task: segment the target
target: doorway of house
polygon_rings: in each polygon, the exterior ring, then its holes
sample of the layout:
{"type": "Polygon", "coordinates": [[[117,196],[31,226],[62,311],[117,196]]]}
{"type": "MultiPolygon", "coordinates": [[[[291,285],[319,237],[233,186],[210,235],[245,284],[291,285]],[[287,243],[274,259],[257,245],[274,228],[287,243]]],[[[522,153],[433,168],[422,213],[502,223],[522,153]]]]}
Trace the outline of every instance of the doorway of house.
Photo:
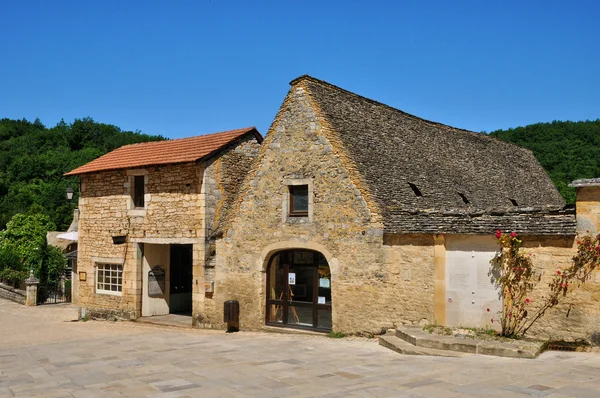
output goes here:
{"type": "Polygon", "coordinates": [[[267,325],[309,329],[319,331],[330,331],[332,326],[331,274],[329,266],[324,256],[319,252],[308,250],[284,250],[274,254],[269,261],[267,269],[267,288],[266,321],[267,325]]]}
{"type": "Polygon", "coordinates": [[[188,244],[172,244],[170,248],[170,278],[169,301],[169,313],[173,314],[192,315],[192,282],[193,278],[192,271],[192,245],[188,244]]]}

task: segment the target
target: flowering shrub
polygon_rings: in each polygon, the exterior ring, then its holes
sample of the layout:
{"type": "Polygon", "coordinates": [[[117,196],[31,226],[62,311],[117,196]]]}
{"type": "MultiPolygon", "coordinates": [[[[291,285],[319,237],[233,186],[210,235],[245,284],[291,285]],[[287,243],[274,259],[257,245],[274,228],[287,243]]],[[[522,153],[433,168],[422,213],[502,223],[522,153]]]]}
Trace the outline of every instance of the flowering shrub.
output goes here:
{"type": "Polygon", "coordinates": [[[507,235],[498,230],[496,236],[500,247],[495,257],[491,260],[492,268],[490,272],[493,280],[500,290],[503,301],[503,308],[500,315],[501,335],[507,337],[517,337],[525,335],[535,322],[545,315],[546,311],[555,306],[574,289],[589,279],[593,271],[600,268],[600,235],[593,237],[588,236],[580,237],[577,241],[577,253],[573,258],[573,263],[566,269],[558,269],[548,285],[550,291],[541,297],[535,304],[531,298],[531,292],[541,279],[541,275],[535,273],[531,257],[521,251],[522,240],[513,232],[507,235]]]}

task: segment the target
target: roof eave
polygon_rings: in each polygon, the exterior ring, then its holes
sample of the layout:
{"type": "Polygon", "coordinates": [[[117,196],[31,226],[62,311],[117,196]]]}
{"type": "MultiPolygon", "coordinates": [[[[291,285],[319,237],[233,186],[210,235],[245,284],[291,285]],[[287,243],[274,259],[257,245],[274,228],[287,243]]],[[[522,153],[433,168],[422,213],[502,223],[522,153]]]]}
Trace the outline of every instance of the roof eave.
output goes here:
{"type": "Polygon", "coordinates": [[[262,143],[264,139],[255,126],[247,129],[247,131],[235,138],[227,142],[217,149],[199,158],[177,162],[162,163],[154,164],[148,164],[130,167],[126,167],[104,168],[100,170],[95,170],[79,172],[78,171],[82,166],[75,169],[67,173],[63,174],[63,176],[79,176],[87,174],[91,174],[100,172],[124,170],[148,167],[155,167],[197,162],[213,156],[224,148],[239,141],[244,137],[251,133],[253,134],[259,143],[262,143]]]}

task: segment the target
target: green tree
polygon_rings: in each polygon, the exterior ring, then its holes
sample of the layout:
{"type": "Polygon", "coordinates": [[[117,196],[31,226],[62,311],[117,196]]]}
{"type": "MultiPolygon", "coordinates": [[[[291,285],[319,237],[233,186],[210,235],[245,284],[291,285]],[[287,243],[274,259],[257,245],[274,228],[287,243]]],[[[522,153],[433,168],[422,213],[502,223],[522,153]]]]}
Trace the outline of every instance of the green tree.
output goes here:
{"type": "Polygon", "coordinates": [[[46,235],[48,231],[55,230],[55,225],[47,215],[37,213],[33,214],[17,214],[8,223],[5,231],[0,232],[0,249],[6,247],[12,247],[18,255],[25,270],[34,270],[37,276],[39,275],[42,265],[46,243],[46,235]]]}
{"type": "Polygon", "coordinates": [[[120,146],[135,143],[160,140],[164,137],[147,135],[140,132],[124,131],[113,125],[95,122],[92,118],[82,118],[68,124],[61,120],[56,126],[48,128],[37,118],[33,123],[25,120],[0,119],[0,230],[4,228],[9,221],[15,214],[28,212],[34,204],[42,207],[41,213],[47,215],[60,231],[69,227],[78,198],[77,189],[78,177],[65,177],[64,173],[74,169],[120,146]],[[70,185],[76,192],[72,201],[68,202],[65,197],[65,191],[70,185]]]}
{"type": "Polygon", "coordinates": [[[593,178],[600,177],[600,119],[593,121],[582,121],[578,122],[564,121],[555,121],[551,123],[541,123],[504,130],[491,131],[490,136],[530,149],[552,180],[567,203],[575,203],[575,189],[567,187],[571,181],[581,178],[593,178]]]}

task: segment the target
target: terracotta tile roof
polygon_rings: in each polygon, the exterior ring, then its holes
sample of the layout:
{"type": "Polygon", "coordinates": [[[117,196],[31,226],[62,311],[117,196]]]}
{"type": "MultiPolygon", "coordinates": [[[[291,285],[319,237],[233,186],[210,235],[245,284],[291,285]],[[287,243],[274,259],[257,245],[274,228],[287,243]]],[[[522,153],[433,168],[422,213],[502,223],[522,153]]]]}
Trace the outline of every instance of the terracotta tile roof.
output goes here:
{"type": "Polygon", "coordinates": [[[252,133],[262,143],[262,137],[254,126],[240,129],[187,138],[164,141],[141,143],[122,146],[92,161],[69,172],[64,175],[77,175],[101,171],[141,167],[168,164],[194,162],[212,154],[226,145],[247,134],[252,133]]]}

